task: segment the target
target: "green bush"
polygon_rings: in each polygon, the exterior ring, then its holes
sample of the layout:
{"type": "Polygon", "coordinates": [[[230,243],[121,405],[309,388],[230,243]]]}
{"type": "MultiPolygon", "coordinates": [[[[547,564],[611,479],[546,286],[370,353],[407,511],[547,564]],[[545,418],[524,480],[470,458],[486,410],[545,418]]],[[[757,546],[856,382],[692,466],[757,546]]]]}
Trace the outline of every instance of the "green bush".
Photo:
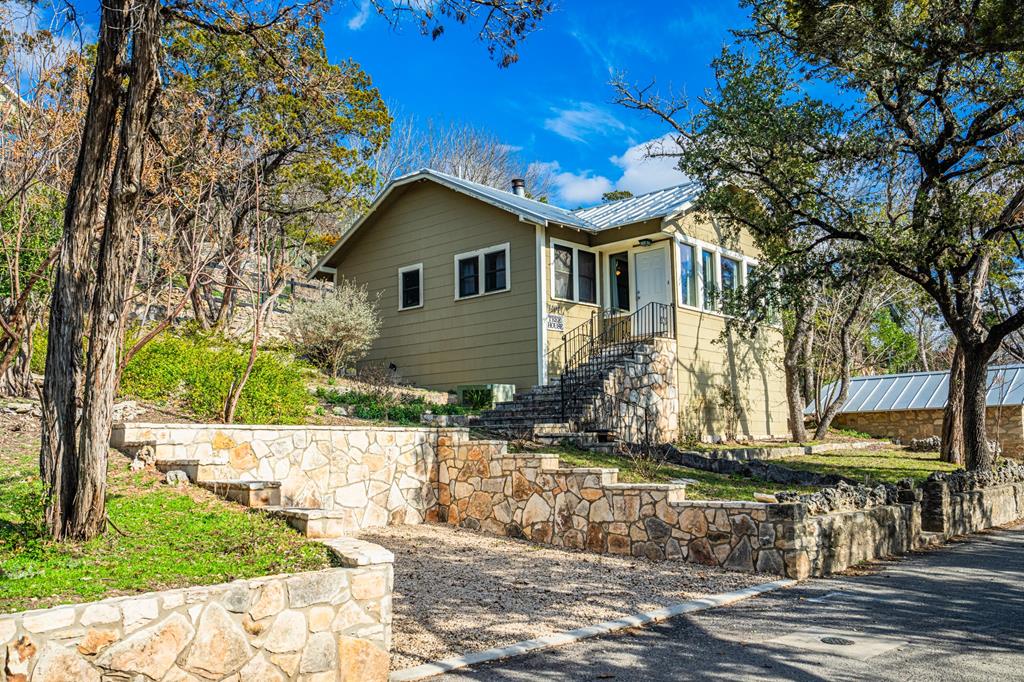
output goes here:
{"type": "Polygon", "coordinates": [[[352,413],[355,417],[368,420],[393,422],[404,425],[419,424],[422,413],[429,412],[440,415],[459,415],[470,414],[472,410],[458,405],[434,403],[430,403],[421,398],[408,398],[400,400],[356,391],[340,392],[336,390],[329,390],[321,387],[317,391],[317,398],[331,405],[348,405],[353,407],[352,413]]]}
{"type": "MultiPolygon", "coordinates": [[[[248,349],[213,336],[193,333],[182,335],[164,335],[147,344],[129,363],[122,378],[121,391],[123,395],[144,400],[179,403],[201,418],[216,419],[220,417],[231,385],[242,376],[248,359],[248,349]]],[[[242,423],[293,424],[303,422],[308,408],[314,401],[303,381],[304,366],[286,353],[261,351],[241,395],[235,421],[242,423]]]]}

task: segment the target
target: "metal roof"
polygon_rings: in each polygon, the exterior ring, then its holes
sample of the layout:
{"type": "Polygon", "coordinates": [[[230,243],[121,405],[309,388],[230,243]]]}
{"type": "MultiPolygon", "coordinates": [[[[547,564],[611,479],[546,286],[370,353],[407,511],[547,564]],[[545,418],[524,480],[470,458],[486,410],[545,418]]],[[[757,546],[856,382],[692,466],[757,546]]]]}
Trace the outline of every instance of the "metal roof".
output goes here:
{"type": "Polygon", "coordinates": [[[587,209],[569,210],[427,168],[393,179],[376,197],[370,207],[346,232],[338,242],[309,273],[310,278],[330,271],[328,264],[348,239],[354,235],[392,192],[398,187],[424,180],[432,181],[517,215],[523,221],[544,225],[553,223],[593,233],[654,218],[671,216],[687,209],[695,195],[695,189],[692,183],[653,192],[628,199],[611,202],[587,209]]]}
{"type": "Polygon", "coordinates": [[[693,182],[680,185],[629,198],[606,203],[591,208],[579,209],[573,212],[577,216],[591,223],[601,230],[638,222],[675,215],[689,208],[697,195],[697,187],[693,182]]]}
{"type": "MultiPolygon", "coordinates": [[[[948,398],[949,372],[921,372],[899,374],[855,377],[851,380],[848,398],[839,413],[895,411],[944,408],[948,398]]],[[[992,366],[988,371],[988,391],[986,400],[989,407],[1023,405],[1024,401],[1024,364],[992,366]]],[[[836,382],[823,388],[819,399],[827,400],[838,392],[840,385],[836,382]]],[[[805,408],[805,414],[814,414],[815,402],[805,408]]]]}

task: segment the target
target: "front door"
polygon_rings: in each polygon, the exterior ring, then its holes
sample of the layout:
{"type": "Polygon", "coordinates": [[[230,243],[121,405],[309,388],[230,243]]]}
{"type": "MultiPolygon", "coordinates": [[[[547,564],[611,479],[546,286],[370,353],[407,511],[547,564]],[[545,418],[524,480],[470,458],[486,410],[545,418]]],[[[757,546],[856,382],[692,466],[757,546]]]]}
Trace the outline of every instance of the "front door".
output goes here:
{"type": "Polygon", "coordinates": [[[636,310],[652,302],[668,304],[672,302],[670,277],[667,260],[667,251],[662,246],[653,249],[635,252],[634,257],[635,288],[636,310]]]}

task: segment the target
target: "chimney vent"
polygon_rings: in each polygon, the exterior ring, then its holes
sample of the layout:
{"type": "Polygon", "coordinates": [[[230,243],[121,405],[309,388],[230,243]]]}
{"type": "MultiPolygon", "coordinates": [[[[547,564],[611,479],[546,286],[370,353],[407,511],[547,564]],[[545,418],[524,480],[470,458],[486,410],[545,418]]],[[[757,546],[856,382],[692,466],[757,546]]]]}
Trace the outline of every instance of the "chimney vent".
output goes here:
{"type": "Polygon", "coordinates": [[[511,183],[512,185],[512,193],[518,196],[526,197],[526,189],[525,180],[520,178],[514,178],[511,183]]]}

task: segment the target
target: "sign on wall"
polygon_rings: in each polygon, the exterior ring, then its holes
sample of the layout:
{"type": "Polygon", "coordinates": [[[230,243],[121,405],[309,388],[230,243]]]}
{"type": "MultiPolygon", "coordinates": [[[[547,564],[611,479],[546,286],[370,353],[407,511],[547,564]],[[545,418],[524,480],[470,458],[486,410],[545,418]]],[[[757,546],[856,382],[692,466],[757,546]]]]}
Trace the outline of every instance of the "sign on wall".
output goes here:
{"type": "Polygon", "coordinates": [[[564,323],[564,316],[559,314],[549,313],[547,317],[547,328],[549,331],[564,332],[565,328],[564,323]]]}

